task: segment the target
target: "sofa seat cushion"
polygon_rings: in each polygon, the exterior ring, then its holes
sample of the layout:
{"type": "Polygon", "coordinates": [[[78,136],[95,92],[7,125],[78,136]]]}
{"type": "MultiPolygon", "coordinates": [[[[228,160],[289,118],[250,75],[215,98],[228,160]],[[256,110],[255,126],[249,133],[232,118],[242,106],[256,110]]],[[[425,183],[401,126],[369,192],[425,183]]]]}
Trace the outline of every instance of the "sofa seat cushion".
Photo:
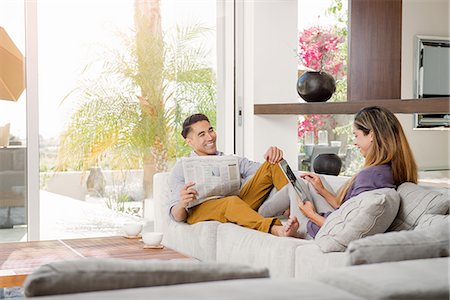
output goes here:
{"type": "Polygon", "coordinates": [[[140,287],[168,285],[208,281],[250,278],[268,278],[269,274],[267,268],[254,268],[242,265],[222,264],[175,260],[170,261],[148,260],[141,261],[134,260],[89,258],[78,260],[56,262],[42,266],[27,278],[24,287],[25,296],[36,296],[61,294],[140,287]]]}
{"type": "Polygon", "coordinates": [[[400,185],[397,190],[400,196],[400,205],[398,213],[388,230],[389,231],[409,230],[414,228],[418,223],[421,216],[427,214],[449,214],[450,193],[443,194],[434,190],[430,190],[413,183],[407,182],[400,185]]]}
{"type": "Polygon", "coordinates": [[[449,262],[449,258],[435,258],[433,259],[424,259],[355,266],[340,268],[320,275],[317,280],[361,297],[365,299],[449,299],[449,275],[448,270],[449,262]]]}
{"type": "Polygon", "coordinates": [[[218,227],[217,244],[217,262],[226,263],[231,262],[239,264],[247,264],[257,267],[265,267],[269,268],[271,277],[294,277],[295,267],[295,249],[300,245],[309,244],[314,242],[293,238],[277,237],[273,235],[254,230],[249,229],[233,224],[222,224],[218,227]]]}
{"type": "Polygon", "coordinates": [[[165,232],[162,243],[168,247],[186,255],[196,258],[203,261],[216,261],[217,232],[217,228],[222,223],[215,221],[209,221],[201,222],[191,225],[181,222],[176,222],[170,219],[169,218],[168,225],[165,232]]]}
{"type": "Polygon", "coordinates": [[[394,219],[398,211],[400,199],[398,193],[394,189],[384,188],[362,193],[348,200],[340,206],[340,208],[329,215],[314,239],[323,252],[345,251],[346,248],[351,241],[355,240],[378,233],[382,233],[386,231],[394,219]]]}
{"type": "Polygon", "coordinates": [[[370,264],[384,262],[408,260],[426,258],[445,257],[449,255],[449,231],[448,224],[443,223],[420,230],[393,232],[379,234],[361,239],[350,243],[347,249],[347,265],[370,264]]]}
{"type": "Polygon", "coordinates": [[[335,252],[325,253],[321,251],[317,244],[312,243],[310,244],[302,245],[298,246],[295,252],[295,277],[301,279],[309,279],[314,277],[323,272],[327,272],[333,269],[345,266],[347,258],[347,253],[343,252],[335,252]]]}
{"type": "MultiPolygon", "coordinates": [[[[77,299],[92,300],[130,299],[137,300],[162,299],[205,300],[209,300],[213,299],[218,300],[268,300],[281,299],[285,300],[296,299],[313,299],[322,300],[345,299],[352,300],[361,298],[339,289],[322,283],[309,280],[281,279],[247,279],[243,280],[232,280],[209,282],[173,285],[169,287],[165,286],[129,289],[110,291],[95,292],[79,294],[60,295],[57,299],[64,300],[79,300],[77,299]]],[[[42,297],[38,300],[53,300],[55,297],[42,297]]]]}

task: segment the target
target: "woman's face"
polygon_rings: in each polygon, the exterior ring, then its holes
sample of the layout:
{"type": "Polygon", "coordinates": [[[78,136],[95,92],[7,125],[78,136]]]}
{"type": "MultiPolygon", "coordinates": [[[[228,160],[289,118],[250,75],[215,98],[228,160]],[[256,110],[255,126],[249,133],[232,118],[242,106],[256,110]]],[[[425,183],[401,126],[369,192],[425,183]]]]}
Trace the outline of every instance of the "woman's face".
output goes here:
{"type": "Polygon", "coordinates": [[[353,130],[352,130],[354,137],[354,144],[360,151],[364,158],[366,156],[370,149],[372,145],[373,141],[373,136],[372,132],[369,132],[369,134],[365,135],[363,131],[359,129],[357,129],[353,124],[353,130]]]}

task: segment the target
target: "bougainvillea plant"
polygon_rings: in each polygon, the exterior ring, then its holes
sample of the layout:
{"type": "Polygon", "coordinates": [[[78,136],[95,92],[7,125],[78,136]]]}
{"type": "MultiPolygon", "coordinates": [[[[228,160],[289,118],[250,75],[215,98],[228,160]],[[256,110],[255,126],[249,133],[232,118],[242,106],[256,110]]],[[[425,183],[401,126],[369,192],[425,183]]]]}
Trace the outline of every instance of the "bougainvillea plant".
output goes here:
{"type": "Polygon", "coordinates": [[[344,76],[344,65],[345,59],[342,54],[341,48],[345,46],[345,36],[340,35],[338,31],[332,27],[313,26],[303,30],[299,34],[299,58],[302,65],[316,71],[324,71],[336,78],[344,76]]]}
{"type": "Polygon", "coordinates": [[[316,143],[318,138],[317,135],[319,130],[325,130],[334,129],[336,126],[336,122],[332,115],[322,115],[315,114],[309,115],[299,116],[298,125],[298,138],[302,138],[306,131],[314,131],[315,141],[316,143]]]}

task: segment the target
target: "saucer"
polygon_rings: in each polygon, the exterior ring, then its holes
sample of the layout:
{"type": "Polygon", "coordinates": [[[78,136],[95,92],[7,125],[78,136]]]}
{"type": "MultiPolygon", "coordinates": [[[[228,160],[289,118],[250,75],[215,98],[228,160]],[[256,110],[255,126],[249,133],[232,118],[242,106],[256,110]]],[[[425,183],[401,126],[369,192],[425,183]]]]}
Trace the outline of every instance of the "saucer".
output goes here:
{"type": "Polygon", "coordinates": [[[164,247],[165,246],[161,244],[157,245],[145,245],[144,243],[143,248],[144,249],[163,249],[164,247]]]}
{"type": "Polygon", "coordinates": [[[132,236],[124,235],[122,236],[128,239],[139,239],[142,237],[140,236],[132,236]]]}

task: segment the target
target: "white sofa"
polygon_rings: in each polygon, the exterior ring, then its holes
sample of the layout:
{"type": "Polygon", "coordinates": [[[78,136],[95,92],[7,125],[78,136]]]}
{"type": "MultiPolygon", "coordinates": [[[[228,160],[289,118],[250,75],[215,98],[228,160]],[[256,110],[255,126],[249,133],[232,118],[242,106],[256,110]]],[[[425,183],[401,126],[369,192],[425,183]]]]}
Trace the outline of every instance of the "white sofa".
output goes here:
{"type": "MultiPolygon", "coordinates": [[[[353,264],[351,256],[355,254],[350,251],[323,253],[314,240],[308,240],[293,238],[283,238],[228,223],[223,224],[215,221],[202,222],[192,225],[173,221],[168,215],[169,207],[169,197],[170,191],[169,182],[170,172],[155,174],[154,179],[155,221],[155,230],[164,232],[163,244],[173,249],[202,261],[214,261],[222,263],[233,263],[250,265],[256,267],[268,267],[271,277],[280,278],[294,277],[299,278],[311,278],[335,268],[353,264]]],[[[327,181],[335,191],[347,178],[331,176],[326,176],[327,181]]],[[[440,209],[439,214],[447,215],[443,221],[448,223],[448,202],[446,210],[440,209]]],[[[408,198],[421,194],[413,189],[418,187],[415,184],[408,198]]],[[[447,249],[446,253],[442,253],[437,256],[448,256],[448,237],[446,237],[447,249]]],[[[397,230],[402,229],[401,218],[397,222],[397,230]]],[[[430,201],[426,206],[426,210],[436,205],[430,201]]],[[[403,203],[414,202],[414,200],[402,199],[403,203]]],[[[449,202],[448,189],[444,198],[449,202]]],[[[427,191],[422,188],[418,188],[422,192],[427,191]]],[[[364,242],[369,237],[360,240],[364,242]]],[[[367,243],[373,243],[371,239],[367,243]]],[[[421,217],[423,212],[418,213],[421,217]]]]}
{"type": "MultiPolygon", "coordinates": [[[[445,195],[428,191],[411,183],[398,189],[403,205],[391,227],[401,231],[396,231],[370,236],[351,242],[345,252],[322,253],[317,241],[277,237],[231,224],[222,224],[218,222],[203,222],[192,225],[172,221],[168,215],[169,173],[161,173],[154,176],[155,221],[156,229],[165,233],[163,244],[176,250],[203,261],[229,263],[224,265],[192,262],[192,272],[188,274],[183,266],[186,262],[172,260],[167,268],[158,268],[159,261],[135,262],[111,261],[108,268],[102,267],[105,263],[90,261],[57,263],[30,276],[25,287],[27,292],[33,292],[29,283],[35,281],[34,286],[42,290],[39,295],[61,294],[38,299],[222,299],[408,299],[449,299],[449,283],[448,190],[445,195]],[[235,264],[251,266],[256,270],[268,269],[271,278],[242,279],[211,281],[228,268],[245,271],[249,269],[235,264]],[[96,274],[96,280],[79,276],[88,269],[96,274]],[[42,288],[46,276],[48,288],[42,288]],[[193,280],[202,273],[201,280],[193,280]],[[401,230],[414,227],[416,230],[401,230]],[[144,279],[146,284],[138,283],[144,279]],[[181,271],[174,273],[173,268],[181,271]],[[123,272],[118,276],[117,270],[123,272]],[[120,290],[109,289],[125,288],[120,290]]],[[[344,179],[333,176],[329,181],[333,186],[344,179]]]]}

